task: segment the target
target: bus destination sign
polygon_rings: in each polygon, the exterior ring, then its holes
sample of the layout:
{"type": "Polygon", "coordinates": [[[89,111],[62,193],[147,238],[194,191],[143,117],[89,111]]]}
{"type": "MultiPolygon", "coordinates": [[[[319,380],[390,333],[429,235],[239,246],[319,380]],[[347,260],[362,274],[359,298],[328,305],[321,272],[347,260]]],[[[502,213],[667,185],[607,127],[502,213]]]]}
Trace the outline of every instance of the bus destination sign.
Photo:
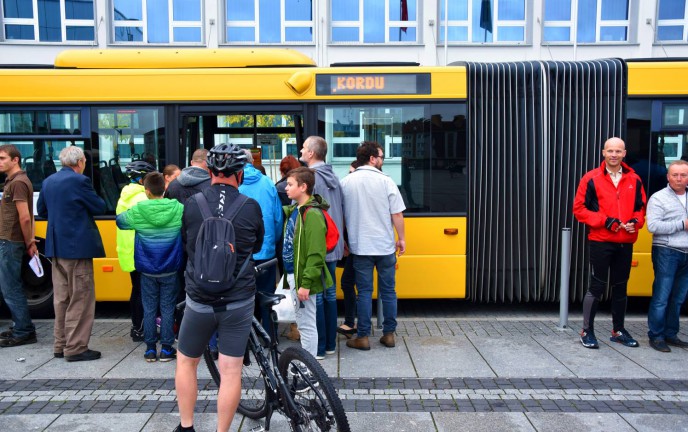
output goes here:
{"type": "Polygon", "coordinates": [[[316,95],[344,96],[349,95],[426,95],[431,93],[431,80],[429,72],[418,74],[317,74],[316,79],[316,95]]]}

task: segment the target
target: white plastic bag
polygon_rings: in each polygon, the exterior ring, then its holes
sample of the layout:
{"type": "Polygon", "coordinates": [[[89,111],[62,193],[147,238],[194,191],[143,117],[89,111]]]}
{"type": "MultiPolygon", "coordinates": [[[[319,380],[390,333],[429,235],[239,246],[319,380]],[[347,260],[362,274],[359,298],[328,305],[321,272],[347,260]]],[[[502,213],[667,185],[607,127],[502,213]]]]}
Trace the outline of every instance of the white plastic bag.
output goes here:
{"type": "MultiPolygon", "coordinates": [[[[275,294],[281,294],[285,296],[278,305],[272,307],[276,313],[278,322],[296,322],[295,311],[295,300],[298,306],[298,300],[296,296],[295,290],[289,288],[284,290],[284,275],[278,285],[275,291],[275,294]]],[[[293,276],[292,274],[291,281],[293,283],[293,276]]],[[[287,277],[288,282],[290,281],[287,277]]]]}

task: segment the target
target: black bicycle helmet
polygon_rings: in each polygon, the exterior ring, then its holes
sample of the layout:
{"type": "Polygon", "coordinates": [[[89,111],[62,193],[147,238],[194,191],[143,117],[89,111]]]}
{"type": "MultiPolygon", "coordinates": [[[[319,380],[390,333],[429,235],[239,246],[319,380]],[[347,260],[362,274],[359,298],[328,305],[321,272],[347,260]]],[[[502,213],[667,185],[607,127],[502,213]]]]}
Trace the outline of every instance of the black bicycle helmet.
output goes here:
{"type": "Polygon", "coordinates": [[[130,163],[125,166],[125,172],[128,177],[133,180],[142,177],[151,172],[156,172],[156,168],[149,163],[142,160],[137,160],[130,163]]]}
{"type": "Polygon", "coordinates": [[[220,173],[227,177],[242,170],[247,163],[247,156],[242,148],[234,144],[220,144],[210,149],[207,158],[207,165],[216,177],[220,173]]]}

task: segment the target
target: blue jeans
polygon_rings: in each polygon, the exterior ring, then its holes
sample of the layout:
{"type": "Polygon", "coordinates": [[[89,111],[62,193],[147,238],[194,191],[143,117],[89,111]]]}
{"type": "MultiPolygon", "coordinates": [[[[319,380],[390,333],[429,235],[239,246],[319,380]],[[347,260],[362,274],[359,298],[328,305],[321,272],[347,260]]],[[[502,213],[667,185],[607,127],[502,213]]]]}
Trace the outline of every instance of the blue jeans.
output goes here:
{"type": "Polygon", "coordinates": [[[376,267],[378,274],[378,301],[382,301],[384,318],[383,327],[383,333],[391,333],[395,331],[397,326],[397,300],[395,288],[395,276],[396,254],[393,253],[389,255],[373,256],[353,255],[356,285],[358,290],[357,303],[357,310],[358,320],[357,333],[358,337],[369,336],[371,331],[372,305],[373,279],[373,271],[376,267]]]}
{"type": "Polygon", "coordinates": [[[175,272],[174,274],[158,277],[153,277],[145,274],[141,274],[141,285],[142,301],[144,313],[143,321],[144,333],[144,338],[148,347],[156,347],[157,335],[155,320],[159,307],[161,315],[160,336],[161,344],[171,346],[175,341],[173,327],[175,306],[177,295],[177,276],[175,272]]]}
{"type": "Polygon", "coordinates": [[[688,292],[688,254],[664,247],[652,246],[652,257],[654,272],[653,292],[648,314],[648,335],[650,339],[659,340],[677,337],[679,329],[679,320],[680,310],[688,292]]]}
{"type": "Polygon", "coordinates": [[[337,307],[336,298],[336,280],[335,276],[336,266],[336,261],[331,262],[326,262],[326,266],[332,278],[333,282],[331,286],[324,289],[324,292],[316,295],[316,320],[318,335],[318,341],[317,354],[321,356],[325,355],[326,351],[334,351],[336,348],[337,307]]]}
{"type": "Polygon", "coordinates": [[[23,338],[35,331],[35,327],[31,319],[25,294],[21,275],[22,259],[26,249],[23,242],[16,242],[5,240],[0,240],[0,290],[5,302],[11,313],[12,320],[14,323],[13,336],[17,338],[23,338]]]}

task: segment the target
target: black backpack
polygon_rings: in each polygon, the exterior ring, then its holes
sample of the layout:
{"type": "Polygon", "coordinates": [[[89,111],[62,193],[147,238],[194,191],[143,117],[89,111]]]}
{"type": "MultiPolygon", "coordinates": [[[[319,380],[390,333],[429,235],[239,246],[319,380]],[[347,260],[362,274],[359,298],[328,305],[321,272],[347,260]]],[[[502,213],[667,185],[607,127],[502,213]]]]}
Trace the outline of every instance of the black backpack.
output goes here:
{"type": "Polygon", "coordinates": [[[228,208],[225,217],[213,216],[205,197],[202,192],[193,195],[199,206],[203,219],[195,244],[195,253],[193,263],[193,280],[197,287],[210,294],[217,294],[222,293],[233,287],[238,279],[244,273],[252,258],[248,256],[238,272],[235,272],[238,253],[236,249],[236,240],[235,231],[232,221],[249,198],[240,194],[228,208]]]}

